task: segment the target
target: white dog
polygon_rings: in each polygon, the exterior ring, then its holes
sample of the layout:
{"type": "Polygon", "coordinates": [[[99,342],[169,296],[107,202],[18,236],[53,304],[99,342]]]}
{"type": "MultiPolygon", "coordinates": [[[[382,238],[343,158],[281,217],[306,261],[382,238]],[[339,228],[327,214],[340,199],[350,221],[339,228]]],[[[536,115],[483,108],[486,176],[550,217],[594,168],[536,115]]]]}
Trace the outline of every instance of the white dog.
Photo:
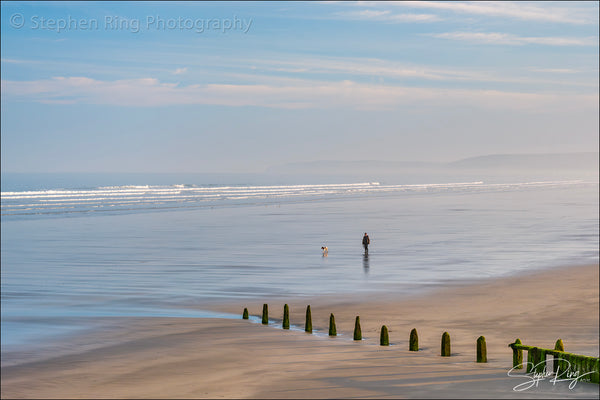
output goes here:
{"type": "Polygon", "coordinates": [[[328,255],[328,247],[324,246],[322,248],[321,246],[323,258],[324,257],[328,255]]]}

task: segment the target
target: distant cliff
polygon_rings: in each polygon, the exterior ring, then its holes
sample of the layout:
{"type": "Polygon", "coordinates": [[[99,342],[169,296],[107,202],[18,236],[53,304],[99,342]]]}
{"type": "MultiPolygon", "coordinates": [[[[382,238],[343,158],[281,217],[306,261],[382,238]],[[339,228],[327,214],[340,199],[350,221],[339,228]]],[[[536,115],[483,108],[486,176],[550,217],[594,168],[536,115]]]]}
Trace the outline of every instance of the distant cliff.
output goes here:
{"type": "Polygon", "coordinates": [[[581,153],[540,154],[506,154],[488,155],[468,158],[448,163],[362,160],[364,161],[337,161],[329,160],[289,163],[268,168],[266,172],[270,174],[309,174],[313,175],[328,174],[369,174],[378,173],[387,174],[405,171],[462,170],[532,170],[598,170],[599,164],[599,152],[583,152],[581,153]]]}
{"type": "Polygon", "coordinates": [[[580,169],[584,170],[591,169],[597,170],[599,166],[599,152],[583,152],[581,153],[538,154],[519,154],[490,155],[468,158],[446,164],[453,168],[477,169],[481,168],[490,169],[532,169],[536,170],[557,169],[561,170],[570,169],[580,169]]]}

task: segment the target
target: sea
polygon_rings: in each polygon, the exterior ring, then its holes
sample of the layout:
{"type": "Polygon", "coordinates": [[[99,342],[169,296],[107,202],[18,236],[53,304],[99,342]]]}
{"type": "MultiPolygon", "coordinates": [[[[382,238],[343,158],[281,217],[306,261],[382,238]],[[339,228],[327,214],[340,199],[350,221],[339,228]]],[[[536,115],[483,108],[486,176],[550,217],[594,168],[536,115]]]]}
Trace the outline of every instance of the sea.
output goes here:
{"type": "Polygon", "coordinates": [[[555,267],[599,263],[599,185],[597,172],[492,173],[485,171],[423,173],[416,171],[381,177],[320,177],[241,175],[115,174],[2,174],[1,207],[1,339],[3,366],[15,361],[9,355],[89,330],[106,317],[130,316],[240,318],[212,311],[210,305],[224,301],[261,304],[271,299],[292,299],[331,295],[367,297],[375,293],[410,294],[457,282],[508,276],[555,267]],[[372,241],[366,256],[361,244],[365,232],[372,241]],[[322,255],[322,246],[328,246],[328,256],[322,255]]]}

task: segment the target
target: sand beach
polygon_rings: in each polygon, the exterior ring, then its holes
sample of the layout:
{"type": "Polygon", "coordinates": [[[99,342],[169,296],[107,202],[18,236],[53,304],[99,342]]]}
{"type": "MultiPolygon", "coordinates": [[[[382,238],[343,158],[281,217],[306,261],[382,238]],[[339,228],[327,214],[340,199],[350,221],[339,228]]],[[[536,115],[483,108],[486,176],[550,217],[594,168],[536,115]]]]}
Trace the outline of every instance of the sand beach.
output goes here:
{"type": "Polygon", "coordinates": [[[598,357],[599,320],[598,265],[557,268],[495,279],[439,285],[417,296],[397,296],[389,293],[379,296],[358,293],[352,295],[268,300],[271,323],[267,326],[260,324],[261,300],[246,304],[231,302],[209,305],[215,311],[239,313],[240,319],[151,318],[108,318],[98,330],[73,337],[71,341],[42,352],[3,355],[1,398],[598,398],[599,386],[594,384],[540,381],[526,390],[514,391],[515,386],[531,380],[520,371],[516,376],[507,376],[512,364],[512,350],[506,346],[518,337],[525,344],[551,348],[559,337],[564,341],[566,351],[598,357]],[[476,363],[476,340],[481,335],[486,336],[488,363],[476,363]],[[451,357],[440,357],[440,339],[446,330],[451,336],[451,357]],[[419,337],[419,352],[408,352],[409,332],[416,327],[419,337]],[[304,332],[305,309],[309,303],[311,307],[314,331],[311,335],[304,332]],[[292,330],[280,329],[284,303],[289,304],[292,330]],[[381,325],[388,326],[391,346],[378,345],[381,325]],[[352,335],[356,316],[360,316],[363,341],[354,341],[352,335]],[[335,315],[338,337],[329,338],[327,329],[331,312],[335,315]],[[241,319],[244,306],[250,310],[251,320],[241,319]]]}

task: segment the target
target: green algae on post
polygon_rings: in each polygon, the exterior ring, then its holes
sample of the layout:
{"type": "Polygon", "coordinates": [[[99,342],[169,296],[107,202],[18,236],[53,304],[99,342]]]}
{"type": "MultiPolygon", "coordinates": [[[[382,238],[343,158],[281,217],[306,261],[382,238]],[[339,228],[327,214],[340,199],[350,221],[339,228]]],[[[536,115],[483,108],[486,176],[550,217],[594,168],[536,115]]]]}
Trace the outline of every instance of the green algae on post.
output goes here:
{"type": "Polygon", "coordinates": [[[413,328],[410,333],[409,346],[409,351],[418,351],[418,336],[416,328],[413,328]]]}
{"type": "Polygon", "coordinates": [[[477,340],[477,362],[480,363],[486,363],[487,361],[487,353],[485,337],[484,336],[480,336],[477,340]]]}
{"type": "Polygon", "coordinates": [[[268,306],[267,304],[263,304],[262,320],[262,324],[268,325],[268,306]]]}
{"type": "Polygon", "coordinates": [[[282,326],[283,329],[289,329],[290,325],[289,320],[289,309],[288,304],[285,304],[284,307],[284,312],[282,326]]]}
{"type": "MultiPolygon", "coordinates": [[[[523,367],[523,350],[521,349],[513,349],[513,368],[518,369],[522,369],[523,367]]],[[[517,338],[514,343],[515,344],[521,345],[522,344],[521,339],[517,338]]]]}
{"type": "Polygon", "coordinates": [[[329,328],[329,336],[336,336],[337,334],[336,328],[335,319],[333,314],[330,315],[329,328]]]}
{"type": "Polygon", "coordinates": [[[354,336],[354,340],[362,340],[362,335],[359,316],[357,316],[355,321],[354,336]]]}
{"type": "Polygon", "coordinates": [[[247,308],[244,308],[243,313],[243,314],[242,318],[245,319],[249,319],[249,313],[247,308]]]}
{"type": "Polygon", "coordinates": [[[441,356],[448,357],[451,355],[450,336],[448,332],[444,332],[442,336],[441,345],[441,356]]]}
{"type": "Polygon", "coordinates": [[[305,332],[312,333],[312,322],[310,305],[308,305],[306,311],[305,330],[305,332]]]}
{"type": "Polygon", "coordinates": [[[537,372],[542,373],[546,367],[546,353],[544,349],[542,348],[537,348],[537,350],[534,356],[534,360],[535,366],[534,371],[537,372]]]}
{"type": "Polygon", "coordinates": [[[565,352],[564,347],[564,345],[562,339],[559,338],[556,342],[555,345],[554,350],[561,351],[565,352]]]}
{"type": "Polygon", "coordinates": [[[528,373],[532,372],[533,368],[534,364],[535,365],[534,361],[534,357],[536,352],[536,348],[534,347],[530,349],[529,348],[527,356],[526,373],[528,373]]]}
{"type": "MultiPolygon", "coordinates": [[[[556,341],[555,345],[554,350],[564,352],[564,345],[561,338],[560,340],[560,338],[556,341]]],[[[555,356],[554,354],[553,361],[553,372],[556,373],[559,365],[559,357],[555,356]]]]}
{"type": "Polygon", "coordinates": [[[388,329],[384,324],[381,329],[380,338],[380,345],[383,346],[389,346],[389,338],[388,329]]]}

